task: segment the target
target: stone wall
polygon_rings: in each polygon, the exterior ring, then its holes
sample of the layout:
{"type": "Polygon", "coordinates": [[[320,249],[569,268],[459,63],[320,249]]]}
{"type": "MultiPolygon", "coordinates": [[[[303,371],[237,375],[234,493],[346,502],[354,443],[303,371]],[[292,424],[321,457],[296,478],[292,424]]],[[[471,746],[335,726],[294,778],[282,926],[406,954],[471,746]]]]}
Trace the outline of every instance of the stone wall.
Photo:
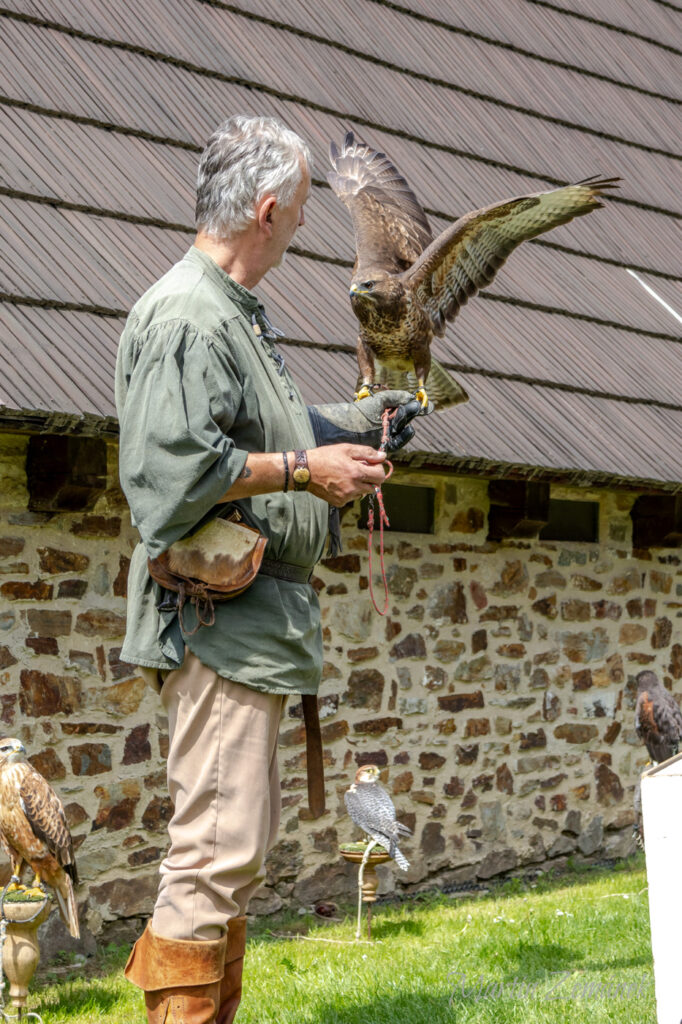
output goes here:
{"type": "MultiPolygon", "coordinates": [[[[436,521],[433,535],[386,534],[386,563],[391,605],[384,619],[372,609],[367,588],[367,533],[357,527],[357,507],[344,516],[344,554],[323,562],[314,578],[323,608],[325,656],[321,706],[329,807],[323,819],[310,820],[306,801],[304,737],[299,704],[291,702],[281,729],[282,827],[253,910],[264,912],[350,893],[353,873],[339,859],[338,844],[357,835],[343,806],[343,795],[359,763],[379,763],[402,818],[415,832],[404,848],[413,865],[407,877],[381,868],[383,889],[488,878],[497,873],[565,863],[566,856],[611,857],[630,853],[633,785],[647,757],[633,730],[634,676],[649,665],[676,689],[682,673],[680,626],[682,579],[678,551],[632,552],[630,515],[636,493],[554,489],[553,497],[600,501],[600,543],[487,542],[488,485],[483,480],[402,472],[396,481],[436,488],[436,521]]],[[[110,446],[110,486],[90,513],[75,514],[28,513],[24,460],[27,438],[0,435],[0,717],[4,734],[18,735],[64,802],[78,849],[83,921],[94,935],[110,922],[150,913],[171,809],[165,786],[166,723],[155,694],[119,658],[124,622],[126,572],[135,537],[116,480],[116,448],[110,446]]]]}

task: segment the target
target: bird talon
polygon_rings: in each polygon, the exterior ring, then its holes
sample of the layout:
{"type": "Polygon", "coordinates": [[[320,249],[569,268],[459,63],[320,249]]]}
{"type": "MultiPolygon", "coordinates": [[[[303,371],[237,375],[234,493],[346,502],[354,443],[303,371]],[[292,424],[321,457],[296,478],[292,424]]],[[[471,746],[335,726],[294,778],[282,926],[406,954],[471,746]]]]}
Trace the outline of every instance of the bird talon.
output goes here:
{"type": "Polygon", "coordinates": [[[426,409],[428,405],[428,397],[424,387],[420,386],[417,390],[415,394],[415,398],[421,403],[422,409],[426,409]]]}
{"type": "Polygon", "coordinates": [[[27,897],[44,899],[47,894],[43,887],[35,885],[29,888],[26,888],[25,893],[27,897]]]}
{"type": "Polygon", "coordinates": [[[5,890],[6,894],[13,892],[20,891],[26,891],[26,886],[24,886],[16,876],[12,876],[12,880],[7,886],[5,890]]]}
{"type": "Polygon", "coordinates": [[[369,384],[363,384],[359,391],[354,394],[354,400],[357,401],[370,397],[372,393],[369,384]]]}

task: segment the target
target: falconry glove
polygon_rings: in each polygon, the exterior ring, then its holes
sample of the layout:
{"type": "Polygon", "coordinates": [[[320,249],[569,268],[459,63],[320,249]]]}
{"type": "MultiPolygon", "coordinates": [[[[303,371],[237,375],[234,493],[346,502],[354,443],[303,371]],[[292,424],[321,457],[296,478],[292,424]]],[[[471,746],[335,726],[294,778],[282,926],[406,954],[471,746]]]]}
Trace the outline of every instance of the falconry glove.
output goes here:
{"type": "Polygon", "coordinates": [[[397,409],[390,422],[389,435],[386,450],[389,454],[400,449],[413,437],[415,432],[410,420],[422,412],[421,404],[409,392],[400,390],[385,390],[355,402],[324,405],[309,407],[309,415],[318,446],[340,443],[353,443],[378,448],[381,442],[383,430],[382,416],[386,409],[397,409]]]}

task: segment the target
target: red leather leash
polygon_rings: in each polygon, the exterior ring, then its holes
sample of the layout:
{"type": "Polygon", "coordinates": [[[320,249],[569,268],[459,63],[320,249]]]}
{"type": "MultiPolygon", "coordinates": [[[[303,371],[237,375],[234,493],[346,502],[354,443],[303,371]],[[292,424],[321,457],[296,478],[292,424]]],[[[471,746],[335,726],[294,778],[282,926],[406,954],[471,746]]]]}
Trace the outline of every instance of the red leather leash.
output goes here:
{"type": "MultiPolygon", "coordinates": [[[[384,526],[390,526],[389,520],[385,510],[383,498],[380,485],[374,487],[374,494],[369,493],[368,524],[368,555],[369,563],[368,568],[370,596],[374,607],[378,614],[384,615],[388,612],[389,595],[384,563],[384,526]],[[379,509],[380,559],[381,573],[385,596],[383,609],[379,609],[374,595],[372,566],[373,562],[373,537],[375,512],[374,508],[375,498],[379,509]]],[[[382,415],[382,438],[379,450],[384,451],[389,437],[390,422],[397,410],[385,409],[382,415]]],[[[392,462],[386,460],[384,464],[388,469],[384,482],[391,477],[393,470],[392,462]]]]}

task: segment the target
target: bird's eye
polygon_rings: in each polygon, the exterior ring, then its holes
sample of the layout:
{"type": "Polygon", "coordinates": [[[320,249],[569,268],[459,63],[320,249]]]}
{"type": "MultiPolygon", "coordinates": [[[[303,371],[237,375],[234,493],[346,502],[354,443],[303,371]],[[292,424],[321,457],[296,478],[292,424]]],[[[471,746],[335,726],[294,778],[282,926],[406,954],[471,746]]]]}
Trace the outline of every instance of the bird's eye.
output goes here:
{"type": "Polygon", "coordinates": [[[363,282],[362,286],[364,289],[371,290],[373,289],[375,282],[373,281],[365,281],[367,282],[363,282]]]}

